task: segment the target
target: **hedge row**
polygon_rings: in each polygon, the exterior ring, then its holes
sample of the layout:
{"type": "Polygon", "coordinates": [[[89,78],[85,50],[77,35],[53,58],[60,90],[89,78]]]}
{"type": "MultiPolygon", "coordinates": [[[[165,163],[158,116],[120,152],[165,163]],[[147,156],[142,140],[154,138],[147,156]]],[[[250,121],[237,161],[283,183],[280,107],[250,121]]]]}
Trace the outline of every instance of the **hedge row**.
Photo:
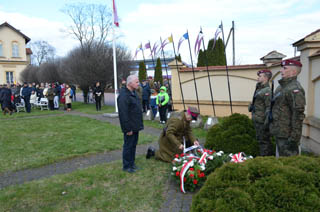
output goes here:
{"type": "Polygon", "coordinates": [[[217,169],[210,175],[202,188],[193,198],[192,211],[211,211],[264,212],[275,211],[279,212],[312,211],[320,211],[320,158],[315,158],[303,156],[281,158],[277,159],[273,157],[258,157],[240,164],[229,163],[217,169]]]}

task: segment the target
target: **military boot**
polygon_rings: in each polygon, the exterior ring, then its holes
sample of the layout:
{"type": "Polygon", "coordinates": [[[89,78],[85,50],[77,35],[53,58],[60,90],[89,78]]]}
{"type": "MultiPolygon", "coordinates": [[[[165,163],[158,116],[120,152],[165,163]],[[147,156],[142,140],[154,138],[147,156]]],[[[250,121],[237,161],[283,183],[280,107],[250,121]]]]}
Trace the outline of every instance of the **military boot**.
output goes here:
{"type": "Polygon", "coordinates": [[[150,146],[147,151],[146,158],[147,159],[149,159],[155,155],[155,149],[151,146],[150,146]]]}

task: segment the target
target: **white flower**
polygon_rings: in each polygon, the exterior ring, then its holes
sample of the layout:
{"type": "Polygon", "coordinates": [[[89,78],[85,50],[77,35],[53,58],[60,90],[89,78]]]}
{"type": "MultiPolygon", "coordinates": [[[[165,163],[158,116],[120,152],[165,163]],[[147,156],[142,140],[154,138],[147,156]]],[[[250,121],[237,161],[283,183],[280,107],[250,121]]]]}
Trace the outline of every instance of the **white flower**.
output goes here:
{"type": "Polygon", "coordinates": [[[212,155],[208,157],[209,160],[213,160],[213,156],[212,155]]]}
{"type": "Polygon", "coordinates": [[[193,167],[194,165],[194,161],[191,161],[190,163],[190,167],[193,167]]]}
{"type": "Polygon", "coordinates": [[[247,158],[252,159],[253,159],[253,156],[250,156],[247,158]]]}
{"type": "Polygon", "coordinates": [[[181,162],[181,159],[175,158],[174,161],[179,162],[181,162]]]}
{"type": "Polygon", "coordinates": [[[184,164],[188,162],[189,161],[185,160],[183,162],[184,164]]]}
{"type": "Polygon", "coordinates": [[[173,167],[173,171],[176,171],[178,169],[175,167],[173,167]]]}
{"type": "Polygon", "coordinates": [[[201,171],[204,171],[205,170],[205,166],[203,165],[200,166],[201,171]]]}

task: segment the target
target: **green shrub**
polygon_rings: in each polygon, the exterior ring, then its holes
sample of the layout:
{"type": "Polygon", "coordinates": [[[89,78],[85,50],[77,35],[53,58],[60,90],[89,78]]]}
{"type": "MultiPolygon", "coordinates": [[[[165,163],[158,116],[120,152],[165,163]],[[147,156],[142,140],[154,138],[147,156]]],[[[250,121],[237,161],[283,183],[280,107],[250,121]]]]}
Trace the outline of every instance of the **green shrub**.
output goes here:
{"type": "Polygon", "coordinates": [[[277,159],[273,157],[259,157],[252,159],[240,164],[228,163],[221,167],[215,170],[215,172],[208,176],[207,180],[202,188],[193,198],[192,207],[192,212],[201,211],[201,212],[208,211],[241,211],[264,212],[275,211],[279,212],[312,211],[320,211],[320,158],[301,156],[296,156],[277,159]]]}
{"type": "Polygon", "coordinates": [[[244,152],[248,155],[256,156],[259,155],[259,150],[258,143],[255,137],[255,130],[252,121],[245,115],[236,113],[228,117],[225,117],[220,123],[215,125],[209,129],[206,140],[205,147],[209,149],[213,149],[218,151],[222,150],[226,153],[233,153],[244,152]]]}

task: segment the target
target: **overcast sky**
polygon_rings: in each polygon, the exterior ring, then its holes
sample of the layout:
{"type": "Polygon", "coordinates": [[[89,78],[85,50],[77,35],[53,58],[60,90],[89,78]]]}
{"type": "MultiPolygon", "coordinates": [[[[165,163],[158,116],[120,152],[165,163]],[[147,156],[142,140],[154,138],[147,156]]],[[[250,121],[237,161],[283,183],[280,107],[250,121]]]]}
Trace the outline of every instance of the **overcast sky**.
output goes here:
{"type": "MultiPolygon", "coordinates": [[[[200,27],[203,29],[206,44],[212,38],[219,24],[223,21],[226,38],[231,26],[231,21],[235,21],[236,64],[256,64],[261,63],[260,58],[271,51],[276,50],[290,57],[293,57],[294,50],[291,44],[320,28],[320,5],[319,0],[241,0],[132,0],[115,0],[117,5],[120,27],[116,33],[122,37],[118,41],[128,46],[134,56],[136,47],[141,43],[154,42],[159,40],[160,36],[164,39],[172,33],[177,47],[178,39],[188,30],[192,47],[193,46],[200,27]]],[[[63,32],[70,19],[60,11],[66,3],[81,2],[105,4],[112,8],[112,0],[93,0],[89,1],[57,0],[52,1],[36,0],[0,0],[0,23],[7,22],[28,36],[32,41],[45,40],[55,47],[59,56],[63,56],[79,43],[63,32]]],[[[190,63],[187,41],[181,47],[182,59],[190,63]]],[[[232,51],[230,43],[227,50],[228,62],[231,62],[232,51]]],[[[168,45],[165,50],[170,51],[173,47],[168,45]]]]}

